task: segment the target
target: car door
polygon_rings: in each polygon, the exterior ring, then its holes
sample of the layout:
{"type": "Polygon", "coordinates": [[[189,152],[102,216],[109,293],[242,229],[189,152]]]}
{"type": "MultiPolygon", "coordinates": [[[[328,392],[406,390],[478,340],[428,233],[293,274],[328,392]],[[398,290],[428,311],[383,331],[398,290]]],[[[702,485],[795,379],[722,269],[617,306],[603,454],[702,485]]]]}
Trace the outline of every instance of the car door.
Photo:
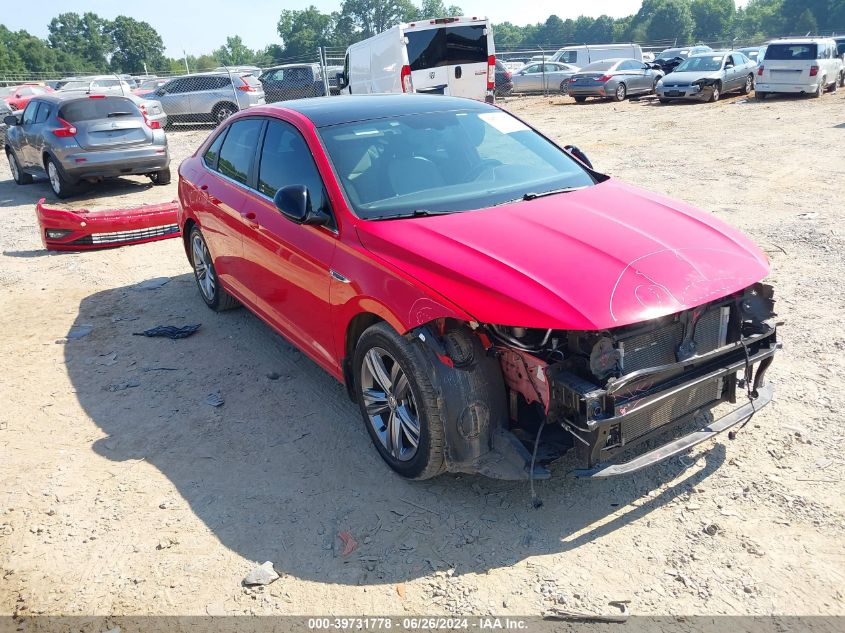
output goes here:
{"type": "Polygon", "coordinates": [[[48,142],[47,135],[53,136],[50,133],[51,126],[48,124],[48,120],[52,113],[54,106],[46,102],[38,102],[38,107],[33,122],[28,128],[27,137],[28,152],[30,152],[29,159],[32,165],[43,168],[42,158],[48,142]]]}
{"type": "Polygon", "coordinates": [[[629,60],[623,64],[626,74],[629,78],[629,92],[640,93],[650,90],[651,86],[647,79],[645,72],[645,68],[643,64],[635,60],[629,60]]]}
{"type": "Polygon", "coordinates": [[[542,82],[542,76],[543,64],[536,63],[528,65],[514,75],[514,79],[515,89],[522,91],[539,91],[543,89],[542,82]]]}
{"type": "Polygon", "coordinates": [[[177,117],[183,117],[190,114],[191,110],[189,86],[193,78],[187,77],[175,79],[165,84],[155,91],[155,97],[161,104],[164,111],[170,118],[177,117]]]}
{"type": "Polygon", "coordinates": [[[26,167],[39,166],[40,162],[35,160],[35,152],[33,148],[34,138],[34,124],[37,112],[40,102],[36,100],[30,100],[24,109],[20,119],[21,123],[18,127],[18,133],[20,145],[17,154],[18,159],[21,167],[26,167]]]}
{"type": "Polygon", "coordinates": [[[251,225],[244,235],[244,256],[248,270],[245,279],[254,298],[255,308],[289,339],[327,367],[334,367],[334,344],[330,319],[331,307],[329,296],[331,281],[331,264],[335,249],[337,234],[335,226],[316,226],[298,225],[282,215],[273,202],[274,193],[286,186],[300,184],[308,187],[314,207],[331,213],[322,179],[304,137],[292,124],[276,119],[270,119],[267,124],[256,168],[256,189],[249,192],[242,213],[251,225]]]}
{"type": "Polygon", "coordinates": [[[248,300],[252,299],[245,280],[248,273],[245,269],[243,246],[243,234],[248,230],[248,224],[241,213],[251,179],[256,152],[264,124],[263,118],[246,118],[234,122],[226,127],[209,147],[203,159],[208,171],[199,182],[198,218],[218,274],[225,284],[248,300]]]}
{"type": "Polygon", "coordinates": [[[733,55],[726,55],[722,63],[724,82],[723,92],[727,92],[732,91],[738,88],[737,81],[737,70],[733,55]]]}

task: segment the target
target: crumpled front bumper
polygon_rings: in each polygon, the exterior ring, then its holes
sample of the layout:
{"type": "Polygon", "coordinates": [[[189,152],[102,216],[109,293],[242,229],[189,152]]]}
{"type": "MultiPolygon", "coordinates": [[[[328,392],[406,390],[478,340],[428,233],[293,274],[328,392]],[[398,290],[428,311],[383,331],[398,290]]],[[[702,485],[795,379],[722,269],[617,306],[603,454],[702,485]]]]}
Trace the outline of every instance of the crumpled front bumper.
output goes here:
{"type": "Polygon", "coordinates": [[[566,393],[557,397],[578,398],[580,409],[585,412],[584,420],[563,425],[576,439],[575,446],[584,467],[570,473],[579,477],[605,477],[632,473],[676,455],[746,420],[772,400],[772,390],[764,385],[764,376],[780,346],[776,339],[776,329],[773,325],[769,330],[724,347],[700,358],[685,362],[690,369],[662,383],[658,377],[682,370],[683,362],[670,366],[638,372],[605,389],[589,389],[586,384],[573,380],[564,386],[567,376],[552,377],[552,388],[566,393]],[[616,463],[617,458],[631,449],[690,422],[698,412],[710,412],[716,405],[733,402],[737,407],[720,418],[707,421],[697,430],[639,455],[623,463],[616,463]],[[738,378],[738,372],[748,377],[738,378]]]}
{"type": "Polygon", "coordinates": [[[49,250],[90,250],[155,241],[180,236],[180,231],[177,219],[178,202],[174,201],[162,204],[146,205],[132,208],[91,211],[84,209],[72,211],[47,206],[43,197],[38,203],[36,209],[42,243],[49,250]]]}

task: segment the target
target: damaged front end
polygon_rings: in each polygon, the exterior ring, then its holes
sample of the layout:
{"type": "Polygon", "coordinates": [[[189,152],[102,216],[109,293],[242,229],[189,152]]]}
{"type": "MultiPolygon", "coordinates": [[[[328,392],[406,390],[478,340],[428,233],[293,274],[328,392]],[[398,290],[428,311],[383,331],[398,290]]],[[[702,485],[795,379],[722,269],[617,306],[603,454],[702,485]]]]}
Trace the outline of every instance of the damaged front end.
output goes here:
{"type": "Polygon", "coordinates": [[[508,393],[511,430],[529,446],[542,428],[556,428],[568,442],[557,442],[558,448],[574,447],[582,467],[575,475],[601,477],[632,472],[677,454],[744,421],[771,400],[771,390],[764,386],[764,376],[778,348],[772,287],[758,283],[740,292],[675,314],[632,325],[600,331],[536,330],[516,327],[482,326],[477,330],[490,340],[492,352],[498,357],[508,393]],[[723,403],[740,405],[720,419],[706,421],[701,427],[622,463],[613,463],[630,449],[685,424],[723,403]]]}

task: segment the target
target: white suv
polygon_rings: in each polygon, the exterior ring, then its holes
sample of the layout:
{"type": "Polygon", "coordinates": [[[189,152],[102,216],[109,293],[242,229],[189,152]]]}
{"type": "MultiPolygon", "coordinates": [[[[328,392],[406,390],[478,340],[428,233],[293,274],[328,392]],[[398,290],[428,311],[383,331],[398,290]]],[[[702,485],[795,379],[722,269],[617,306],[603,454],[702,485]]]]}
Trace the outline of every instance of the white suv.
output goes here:
{"type": "Polygon", "coordinates": [[[775,40],[768,43],[763,59],[758,64],[755,92],[758,99],[764,99],[769,93],[793,93],[810,94],[819,98],[828,88],[833,93],[845,80],[842,58],[837,56],[837,44],[832,38],[796,38],[775,40]]]}

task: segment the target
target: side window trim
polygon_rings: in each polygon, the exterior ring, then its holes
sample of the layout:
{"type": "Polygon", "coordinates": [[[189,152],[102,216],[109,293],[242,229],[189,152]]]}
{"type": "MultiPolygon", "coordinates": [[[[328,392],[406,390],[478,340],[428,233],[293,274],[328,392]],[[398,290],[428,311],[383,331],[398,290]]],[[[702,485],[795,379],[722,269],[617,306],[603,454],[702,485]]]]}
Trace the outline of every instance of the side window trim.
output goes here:
{"type": "Polygon", "coordinates": [[[220,152],[219,148],[213,160],[211,166],[206,160],[206,156],[218,139],[220,140],[220,147],[221,149],[231,126],[227,125],[214,139],[209,145],[202,157],[203,164],[209,169],[219,174],[218,168],[218,164],[220,152]]]}

